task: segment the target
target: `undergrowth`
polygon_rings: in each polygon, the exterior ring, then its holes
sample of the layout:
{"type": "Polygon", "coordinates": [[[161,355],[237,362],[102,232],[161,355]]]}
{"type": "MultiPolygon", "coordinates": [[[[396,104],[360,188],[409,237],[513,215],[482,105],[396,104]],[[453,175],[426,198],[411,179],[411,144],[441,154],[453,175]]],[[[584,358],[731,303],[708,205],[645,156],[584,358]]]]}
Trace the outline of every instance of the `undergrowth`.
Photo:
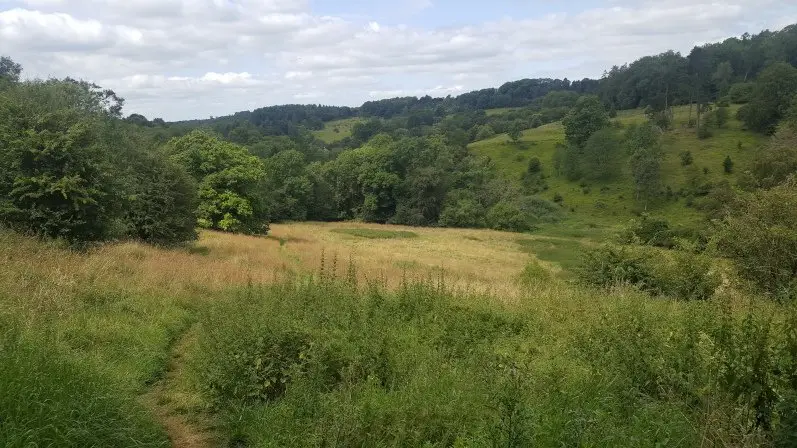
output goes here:
{"type": "Polygon", "coordinates": [[[620,292],[611,300],[573,286],[559,294],[566,311],[535,301],[516,307],[500,307],[482,297],[468,297],[448,292],[442,282],[406,282],[395,293],[327,278],[245,289],[202,313],[200,339],[191,357],[194,385],[222,418],[231,440],[244,446],[452,446],[464,447],[543,446],[696,446],[702,442],[725,446],[754,446],[793,440],[795,342],[794,309],[786,320],[764,306],[733,314],[721,301],[693,302],[673,309],[674,302],[652,302],[634,291],[620,292]],[[590,300],[607,301],[590,309],[590,300]]]}

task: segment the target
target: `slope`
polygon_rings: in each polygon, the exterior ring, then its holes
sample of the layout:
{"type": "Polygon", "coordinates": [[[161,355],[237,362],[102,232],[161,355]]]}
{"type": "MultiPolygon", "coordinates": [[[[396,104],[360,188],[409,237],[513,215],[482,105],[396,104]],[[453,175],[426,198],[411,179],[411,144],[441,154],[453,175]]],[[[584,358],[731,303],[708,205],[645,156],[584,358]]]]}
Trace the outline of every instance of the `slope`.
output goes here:
{"type": "MultiPolygon", "coordinates": [[[[622,172],[614,181],[604,182],[569,181],[562,176],[557,176],[554,167],[554,156],[557,144],[564,144],[564,130],[560,121],[524,131],[519,142],[515,144],[504,134],[470,144],[469,149],[477,154],[489,157],[503,176],[519,183],[530,159],[538,157],[549,188],[540,195],[550,200],[559,195],[570,220],[580,224],[610,226],[627,220],[644,210],[644,206],[635,200],[635,190],[626,155],[622,165],[622,172]]],[[[712,137],[705,139],[698,139],[694,128],[688,128],[689,106],[675,107],[673,129],[665,132],[661,139],[664,156],[661,167],[661,196],[648,205],[648,212],[664,217],[673,223],[688,224],[700,218],[701,214],[688,205],[688,199],[677,193],[686,187],[690,180],[715,183],[727,180],[733,185],[754,160],[755,152],[765,140],[764,136],[743,130],[740,122],[732,117],[722,129],[712,129],[712,137]],[[693,159],[692,165],[682,166],[680,153],[689,150],[693,159]],[[734,163],[733,173],[724,173],[723,162],[728,155],[734,163]],[[668,189],[673,193],[667,197],[668,189]]],[[[616,127],[627,128],[630,124],[643,122],[647,119],[641,109],[620,112],[613,122],[616,127]]],[[[730,115],[734,117],[738,106],[731,106],[730,115]]]]}

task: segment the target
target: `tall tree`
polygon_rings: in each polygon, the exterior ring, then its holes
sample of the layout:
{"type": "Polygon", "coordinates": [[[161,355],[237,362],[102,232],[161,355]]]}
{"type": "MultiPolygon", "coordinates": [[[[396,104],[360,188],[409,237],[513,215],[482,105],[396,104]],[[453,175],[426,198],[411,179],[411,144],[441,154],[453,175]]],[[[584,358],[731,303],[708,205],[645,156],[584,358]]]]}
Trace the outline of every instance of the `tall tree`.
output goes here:
{"type": "Polygon", "coordinates": [[[622,147],[622,141],[616,130],[611,128],[605,128],[596,132],[588,139],[583,148],[581,160],[581,171],[586,178],[592,180],[608,180],[619,174],[619,154],[622,147]]]}
{"type": "Polygon", "coordinates": [[[519,120],[514,120],[510,125],[507,133],[509,137],[513,143],[517,143],[519,141],[522,134],[523,127],[519,120]]]}
{"type": "Polygon", "coordinates": [[[724,61],[718,65],[716,70],[712,76],[712,79],[716,85],[718,96],[720,98],[728,94],[733,78],[733,69],[730,61],[724,61]]]}
{"type": "Polygon", "coordinates": [[[242,147],[222,140],[205,131],[197,130],[182,137],[173,139],[167,143],[166,150],[176,162],[183,166],[196,180],[199,185],[199,205],[197,210],[198,224],[205,228],[254,234],[267,234],[269,213],[265,197],[264,184],[265,176],[262,162],[242,147]]]}
{"type": "Polygon", "coordinates": [[[22,67],[20,64],[16,63],[9,57],[4,56],[0,56],[0,80],[5,80],[11,82],[18,82],[22,71],[22,67]]]}
{"type": "Polygon", "coordinates": [[[582,147],[592,134],[605,127],[609,124],[608,116],[603,106],[597,96],[586,96],[579,99],[575,105],[563,120],[565,135],[567,142],[578,147],[582,147]]]}
{"type": "Polygon", "coordinates": [[[779,120],[784,117],[791,106],[792,99],[797,93],[797,69],[785,62],[779,62],[771,65],[763,71],[755,82],[750,102],[742,107],[737,114],[749,129],[759,132],[768,133],[773,133],[779,120]]]}
{"type": "Polygon", "coordinates": [[[646,210],[649,198],[659,190],[661,172],[660,174],[662,154],[659,141],[659,132],[649,123],[632,127],[627,131],[626,138],[628,150],[631,154],[630,163],[636,189],[636,200],[644,199],[646,210]]]}

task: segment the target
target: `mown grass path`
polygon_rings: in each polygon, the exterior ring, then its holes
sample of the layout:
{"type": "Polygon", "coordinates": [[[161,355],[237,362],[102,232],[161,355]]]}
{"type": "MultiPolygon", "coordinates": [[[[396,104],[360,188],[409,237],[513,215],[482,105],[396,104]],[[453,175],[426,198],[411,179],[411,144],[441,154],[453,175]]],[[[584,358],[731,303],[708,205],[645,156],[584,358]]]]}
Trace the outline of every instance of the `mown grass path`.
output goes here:
{"type": "Polygon", "coordinates": [[[190,345],[196,336],[195,327],[191,327],[179,336],[171,349],[170,356],[163,376],[150,386],[146,393],[141,398],[142,402],[152,413],[157,422],[163,427],[169,438],[173,448],[210,448],[219,446],[219,437],[214,430],[211,418],[203,413],[185,406],[185,402],[190,399],[181,389],[179,382],[184,377],[185,363],[185,355],[190,345]]]}

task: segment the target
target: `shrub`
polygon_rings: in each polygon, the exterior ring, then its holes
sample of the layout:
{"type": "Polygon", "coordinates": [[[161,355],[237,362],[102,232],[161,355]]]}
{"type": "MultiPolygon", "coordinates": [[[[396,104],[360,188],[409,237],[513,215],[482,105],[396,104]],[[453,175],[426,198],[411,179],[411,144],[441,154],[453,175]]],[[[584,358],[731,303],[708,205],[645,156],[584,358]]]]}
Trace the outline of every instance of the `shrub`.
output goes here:
{"type": "Polygon", "coordinates": [[[124,178],[128,195],[123,203],[125,224],[130,228],[124,233],[139,239],[158,244],[168,245],[196,239],[196,210],[198,203],[196,183],[182,167],[176,164],[163,155],[154,151],[137,151],[131,153],[126,160],[128,171],[124,178]]]}
{"type": "Polygon", "coordinates": [[[641,219],[632,221],[625,231],[624,241],[628,243],[635,243],[654,246],[669,248],[675,247],[675,232],[670,228],[669,223],[665,220],[652,218],[646,213],[641,213],[641,219]]]}
{"type": "Polygon", "coordinates": [[[723,162],[723,167],[725,174],[729,174],[733,172],[733,169],[734,163],[730,157],[731,156],[726,156],[726,157],[723,162]]]}
{"type": "Polygon", "coordinates": [[[116,120],[117,105],[109,106],[106,97],[112,93],[98,91],[99,87],[78,82],[50,80],[20,83],[0,97],[0,195],[0,222],[19,230],[45,236],[61,238],[78,245],[100,240],[131,237],[161,244],[172,244],[195,238],[196,185],[184,171],[155,150],[139,128],[116,120]]]}
{"type": "Polygon", "coordinates": [[[578,270],[579,278],[587,284],[606,288],[619,285],[630,285],[646,289],[654,283],[649,267],[646,265],[645,258],[635,254],[626,247],[615,247],[606,245],[600,248],[586,251],[583,258],[582,264],[578,270]]]}
{"type": "Polygon", "coordinates": [[[654,295],[663,295],[686,300],[704,300],[710,298],[719,285],[719,279],[712,271],[711,260],[704,256],[680,251],[675,251],[665,255],[656,250],[630,247],[619,247],[605,246],[587,252],[578,273],[582,281],[593,286],[608,287],[623,285],[630,285],[654,295]]]}
{"type": "Polygon", "coordinates": [[[527,168],[527,172],[533,174],[537,174],[541,172],[542,168],[541,162],[540,161],[538,157],[533,157],[529,160],[527,168]]]}
{"type": "Polygon", "coordinates": [[[711,138],[713,134],[712,133],[708,125],[708,123],[704,123],[699,127],[697,131],[697,135],[699,139],[706,139],[711,138]]]}
{"type": "Polygon", "coordinates": [[[580,157],[581,166],[580,171],[586,179],[595,180],[608,180],[614,178],[617,174],[619,170],[620,157],[623,147],[623,142],[620,134],[616,131],[610,128],[606,128],[594,132],[586,141],[583,146],[580,157]]]}
{"type": "Polygon", "coordinates": [[[259,327],[257,333],[247,332],[235,335],[233,340],[221,341],[224,347],[206,346],[218,359],[214,369],[205,370],[200,374],[205,392],[215,403],[223,405],[239,405],[247,402],[272,401],[282,397],[292,377],[300,372],[307,357],[311,342],[309,336],[300,332],[272,330],[259,327]]]}
{"type": "Polygon", "coordinates": [[[793,256],[797,251],[797,181],[792,177],[782,184],[769,190],[761,190],[742,198],[731,213],[727,214],[714,240],[720,252],[734,261],[741,274],[762,290],[779,297],[794,297],[797,281],[797,258],[793,256]]]}
{"type": "Polygon", "coordinates": [[[680,157],[682,167],[683,166],[687,166],[692,164],[693,162],[693,157],[691,152],[687,150],[685,151],[681,151],[679,155],[680,157]]]}
{"type": "Polygon", "coordinates": [[[103,116],[80,109],[74,102],[89,94],[73,84],[45,83],[36,82],[18,86],[0,97],[0,209],[0,221],[15,228],[45,236],[62,238],[75,243],[102,240],[112,237],[114,220],[119,214],[113,167],[110,162],[111,151],[101,135],[107,124],[103,116]]]}
{"type": "Polygon", "coordinates": [[[446,199],[444,207],[440,215],[438,222],[441,226],[447,227],[476,228],[485,227],[485,222],[486,210],[471,191],[465,190],[456,190],[449,193],[446,199]]]}
{"type": "Polygon", "coordinates": [[[522,210],[516,201],[502,200],[489,209],[486,216],[486,221],[489,227],[496,230],[523,232],[531,230],[534,228],[531,217],[522,210]]]}
{"type": "Polygon", "coordinates": [[[775,130],[777,123],[786,115],[792,98],[797,91],[797,68],[786,62],[775,62],[764,69],[759,75],[755,82],[750,101],[738,110],[737,115],[747,128],[756,132],[771,133],[775,130]]]}
{"type": "Polygon", "coordinates": [[[734,103],[740,104],[744,104],[750,101],[754,90],[755,86],[753,82],[747,82],[745,83],[739,83],[733,84],[730,88],[729,94],[730,100],[734,103]]]}

